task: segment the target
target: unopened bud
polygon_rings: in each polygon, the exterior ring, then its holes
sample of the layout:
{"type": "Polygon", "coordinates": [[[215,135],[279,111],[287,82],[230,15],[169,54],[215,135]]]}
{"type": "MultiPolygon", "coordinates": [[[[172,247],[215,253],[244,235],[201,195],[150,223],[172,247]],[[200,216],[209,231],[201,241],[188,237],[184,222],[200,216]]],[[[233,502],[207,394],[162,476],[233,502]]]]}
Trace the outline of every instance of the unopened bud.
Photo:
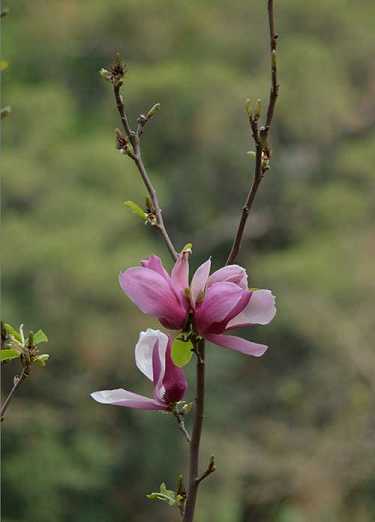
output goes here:
{"type": "Polygon", "coordinates": [[[250,118],[252,115],[252,106],[251,99],[249,98],[247,98],[245,104],[245,108],[248,115],[250,118]]]}
{"type": "Polygon", "coordinates": [[[127,152],[129,148],[129,144],[127,139],[122,133],[119,129],[115,129],[116,143],[116,148],[122,153],[127,153],[127,152]]]}
{"type": "Polygon", "coordinates": [[[255,106],[254,113],[254,118],[257,120],[259,120],[261,113],[261,99],[257,99],[255,106]]]}
{"type": "Polygon", "coordinates": [[[99,72],[100,76],[107,81],[111,81],[111,72],[104,68],[101,68],[99,72]]]}
{"type": "Polygon", "coordinates": [[[1,108],[0,113],[0,118],[1,120],[5,118],[10,115],[11,111],[11,107],[10,106],[6,106],[6,107],[1,108]]]}

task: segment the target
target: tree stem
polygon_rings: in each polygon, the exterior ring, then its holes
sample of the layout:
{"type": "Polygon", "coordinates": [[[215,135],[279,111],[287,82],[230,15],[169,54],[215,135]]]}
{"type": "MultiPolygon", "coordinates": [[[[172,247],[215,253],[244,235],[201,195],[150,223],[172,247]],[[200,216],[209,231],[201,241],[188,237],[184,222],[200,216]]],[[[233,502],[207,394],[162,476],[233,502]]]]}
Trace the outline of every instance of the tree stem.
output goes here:
{"type": "Polygon", "coordinates": [[[14,383],[7,397],[1,407],[0,412],[0,421],[3,422],[6,411],[14,395],[18,388],[21,384],[26,378],[28,374],[28,368],[24,367],[20,375],[14,377],[14,383]]]}
{"type": "Polygon", "coordinates": [[[196,372],[196,395],[194,413],[194,420],[192,436],[190,446],[190,456],[189,477],[188,490],[184,514],[183,522],[193,522],[196,503],[198,490],[200,483],[198,474],[199,470],[199,457],[201,436],[204,416],[205,377],[205,349],[204,340],[197,342],[196,351],[197,355],[196,372]]]}
{"type": "Polygon", "coordinates": [[[249,115],[249,119],[252,136],[256,147],[256,156],[254,177],[244,205],[242,211],[239,224],[237,230],[226,264],[233,264],[239,254],[247,221],[257,192],[265,173],[269,167],[269,161],[271,157],[271,152],[268,141],[279,91],[277,68],[277,60],[276,56],[278,35],[275,30],[274,11],[274,0],[267,0],[268,19],[270,43],[271,83],[266,117],[264,126],[258,128],[258,123],[259,115],[254,114],[249,115]]]}

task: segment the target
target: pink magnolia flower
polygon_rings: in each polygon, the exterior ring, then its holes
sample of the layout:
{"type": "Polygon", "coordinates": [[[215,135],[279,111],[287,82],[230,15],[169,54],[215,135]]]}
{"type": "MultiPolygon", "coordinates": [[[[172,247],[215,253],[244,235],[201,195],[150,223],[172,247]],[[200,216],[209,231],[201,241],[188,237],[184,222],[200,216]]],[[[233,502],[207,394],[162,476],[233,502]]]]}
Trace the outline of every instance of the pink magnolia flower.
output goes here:
{"type": "Polygon", "coordinates": [[[153,398],[149,398],[123,389],[105,390],[92,393],[91,397],[100,403],[148,410],[169,410],[174,404],[182,399],[187,388],[187,382],[183,370],[174,365],[171,358],[171,340],[167,335],[157,330],[148,329],[146,332],[141,332],[135,350],[136,365],[141,372],[154,383],[154,391],[153,398]]]}
{"type": "Polygon", "coordinates": [[[266,325],[272,320],[276,312],[275,299],[270,290],[248,290],[246,270],[238,265],[228,265],[210,275],[211,263],[210,258],[197,269],[189,286],[189,268],[188,251],[179,254],[170,276],[165,269],[159,257],[152,256],[141,262],[141,266],[130,268],[120,274],[120,285],[129,298],[145,313],[157,317],[164,327],[177,330],[185,330],[190,320],[195,332],[215,344],[238,351],[247,355],[262,356],[268,347],[239,337],[227,334],[231,329],[259,324],[266,325]]]}

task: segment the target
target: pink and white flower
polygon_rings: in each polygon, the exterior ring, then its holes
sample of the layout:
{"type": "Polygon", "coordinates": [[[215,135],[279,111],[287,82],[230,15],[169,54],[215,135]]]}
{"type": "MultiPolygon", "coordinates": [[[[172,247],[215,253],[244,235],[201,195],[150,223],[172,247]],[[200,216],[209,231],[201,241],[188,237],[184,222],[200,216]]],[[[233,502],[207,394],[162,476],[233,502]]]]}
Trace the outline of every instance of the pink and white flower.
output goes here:
{"type": "Polygon", "coordinates": [[[210,258],[197,269],[189,286],[189,253],[185,251],[179,255],[170,275],[166,271],[159,257],[152,256],[141,262],[141,266],[130,268],[120,274],[120,285],[129,298],[145,313],[157,317],[162,325],[170,329],[184,330],[190,320],[195,332],[213,343],[249,355],[262,356],[268,347],[226,333],[235,328],[251,326],[258,324],[265,325],[271,322],[276,312],[275,299],[270,290],[248,290],[247,274],[245,269],[237,265],[228,265],[210,275],[211,263],[210,258]]]}
{"type": "Polygon", "coordinates": [[[123,389],[118,389],[98,391],[91,394],[91,397],[99,403],[148,410],[170,410],[176,402],[182,400],[187,388],[187,382],[183,370],[175,366],[171,358],[171,339],[165,334],[157,330],[148,329],[146,332],[141,332],[135,350],[135,358],[138,369],[149,379],[153,382],[154,388],[153,398],[149,398],[123,389]]]}

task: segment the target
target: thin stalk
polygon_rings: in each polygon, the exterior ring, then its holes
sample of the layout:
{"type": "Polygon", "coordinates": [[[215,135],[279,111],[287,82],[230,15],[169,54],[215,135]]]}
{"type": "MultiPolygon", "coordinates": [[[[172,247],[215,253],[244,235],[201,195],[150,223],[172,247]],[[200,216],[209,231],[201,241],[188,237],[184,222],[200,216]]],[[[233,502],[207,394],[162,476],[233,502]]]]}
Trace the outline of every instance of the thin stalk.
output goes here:
{"type": "Polygon", "coordinates": [[[28,374],[28,368],[24,367],[22,370],[21,374],[18,376],[14,377],[14,383],[7,397],[1,407],[0,412],[0,421],[3,422],[6,411],[10,403],[18,388],[26,378],[28,374]]]}
{"type": "Polygon", "coordinates": [[[194,413],[194,420],[193,429],[190,446],[190,453],[189,476],[188,489],[183,520],[183,522],[193,522],[198,490],[200,484],[199,469],[199,461],[200,445],[204,415],[205,381],[205,349],[204,340],[197,343],[196,350],[197,357],[196,368],[196,395],[194,413]]]}
{"type": "Polygon", "coordinates": [[[120,92],[120,84],[113,84],[113,91],[117,109],[119,113],[123,128],[127,138],[131,144],[134,152],[129,152],[128,154],[134,162],[138,170],[150,198],[155,212],[156,220],[155,226],[159,231],[173,259],[177,260],[177,252],[170,238],[165,226],[160,205],[158,200],[157,193],[148,174],[142,158],[140,140],[139,134],[131,130],[126,113],[123,99],[120,92]]]}
{"type": "Polygon", "coordinates": [[[271,151],[268,142],[270,132],[272,124],[279,91],[277,64],[277,43],[278,35],[275,29],[274,4],[274,0],[268,0],[267,5],[270,47],[270,54],[271,72],[269,97],[265,122],[263,127],[258,128],[258,121],[259,115],[253,114],[249,114],[249,121],[252,135],[256,148],[256,156],[255,169],[252,183],[242,210],[239,224],[237,230],[226,264],[232,264],[236,259],[240,251],[247,222],[257,192],[265,173],[269,168],[269,164],[271,156],[271,151]]]}

